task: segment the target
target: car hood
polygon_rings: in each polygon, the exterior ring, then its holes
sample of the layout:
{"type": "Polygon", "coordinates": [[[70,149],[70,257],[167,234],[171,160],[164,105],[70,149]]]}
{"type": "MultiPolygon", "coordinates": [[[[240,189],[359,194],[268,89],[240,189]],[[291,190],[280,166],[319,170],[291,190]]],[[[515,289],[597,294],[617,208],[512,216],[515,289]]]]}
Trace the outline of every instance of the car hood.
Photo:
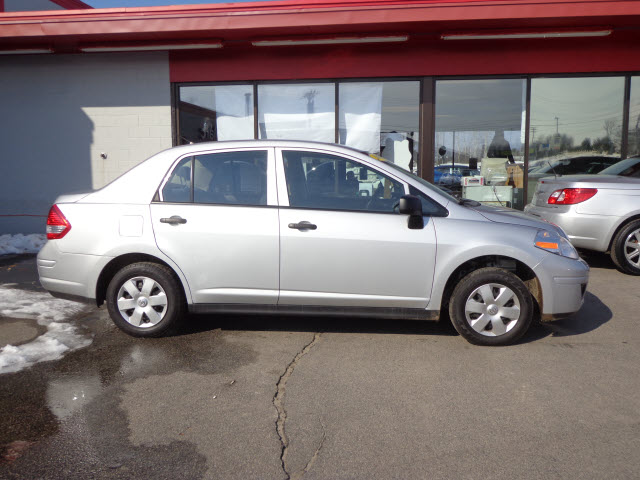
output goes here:
{"type": "Polygon", "coordinates": [[[540,229],[558,229],[555,225],[535,218],[520,211],[509,208],[483,205],[476,207],[471,207],[488,220],[499,223],[511,224],[525,226],[540,229]]]}

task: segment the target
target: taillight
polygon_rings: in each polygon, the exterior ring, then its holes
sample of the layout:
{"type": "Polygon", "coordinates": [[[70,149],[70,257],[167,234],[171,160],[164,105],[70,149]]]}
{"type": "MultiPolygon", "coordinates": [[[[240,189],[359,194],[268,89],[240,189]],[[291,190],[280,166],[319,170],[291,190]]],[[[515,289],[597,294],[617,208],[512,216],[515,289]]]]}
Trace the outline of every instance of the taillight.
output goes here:
{"type": "Polygon", "coordinates": [[[55,203],[51,208],[48,215],[46,227],[47,239],[61,239],[70,231],[71,225],[55,203]]]}
{"type": "Polygon", "coordinates": [[[577,204],[585,201],[593,197],[597,193],[597,189],[593,188],[566,188],[564,189],[554,191],[548,198],[548,204],[569,205],[577,204]]]}

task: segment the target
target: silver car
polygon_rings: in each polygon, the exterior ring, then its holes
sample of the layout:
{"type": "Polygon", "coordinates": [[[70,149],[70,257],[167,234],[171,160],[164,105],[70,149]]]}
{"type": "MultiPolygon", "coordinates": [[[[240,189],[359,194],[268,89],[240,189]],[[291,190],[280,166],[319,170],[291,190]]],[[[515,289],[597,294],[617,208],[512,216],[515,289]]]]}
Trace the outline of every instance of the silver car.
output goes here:
{"type": "Polygon", "coordinates": [[[560,228],[511,210],[480,206],[477,202],[456,200],[427,182],[390,163],[380,161],[355,150],[335,145],[289,141],[247,141],[206,143],[178,147],[157,154],[97,192],[59,197],[47,220],[48,241],[37,257],[40,281],[54,295],[106,304],[115,325],[133,336],[158,336],[172,331],[185,312],[286,314],[433,320],[449,315],[457,331],[472,343],[499,346],[516,341],[527,331],[535,315],[546,321],[571,314],[581,307],[590,272],[560,228]]]}
{"type": "Polygon", "coordinates": [[[564,229],[575,247],[602,252],[609,252],[613,261],[620,271],[634,275],[640,275],[640,178],[636,178],[640,171],[640,158],[630,158],[617,163],[595,175],[570,175],[544,178],[538,182],[531,203],[525,207],[525,212],[558,225],[564,229]]]}

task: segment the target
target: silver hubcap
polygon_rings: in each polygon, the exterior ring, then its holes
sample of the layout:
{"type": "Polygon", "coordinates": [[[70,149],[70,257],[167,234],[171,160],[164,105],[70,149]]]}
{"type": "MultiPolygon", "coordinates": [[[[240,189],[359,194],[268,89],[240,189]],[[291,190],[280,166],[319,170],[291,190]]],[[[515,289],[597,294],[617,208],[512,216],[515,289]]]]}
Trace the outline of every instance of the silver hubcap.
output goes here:
{"type": "Polygon", "coordinates": [[[633,266],[640,269],[640,228],[630,233],[627,237],[625,241],[624,248],[624,254],[627,261],[633,266]]]}
{"type": "Polygon", "coordinates": [[[517,295],[509,288],[503,285],[494,283],[483,285],[474,290],[469,296],[465,305],[465,314],[468,324],[477,332],[486,336],[500,336],[510,331],[516,324],[520,317],[520,304],[517,295]]]}
{"type": "Polygon", "coordinates": [[[164,289],[154,280],[147,277],[134,277],[123,284],[119,290],[117,300],[117,305],[121,315],[128,323],[134,326],[144,328],[152,327],[162,320],[167,310],[167,299],[164,289]]]}

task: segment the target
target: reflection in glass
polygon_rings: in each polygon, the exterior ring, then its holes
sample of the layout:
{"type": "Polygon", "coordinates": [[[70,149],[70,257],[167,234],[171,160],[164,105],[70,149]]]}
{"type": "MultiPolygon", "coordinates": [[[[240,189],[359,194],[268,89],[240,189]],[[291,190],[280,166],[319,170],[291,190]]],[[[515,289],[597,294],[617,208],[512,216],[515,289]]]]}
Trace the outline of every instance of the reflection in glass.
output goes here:
{"type": "Polygon", "coordinates": [[[204,141],[254,139],[253,87],[249,85],[229,85],[227,86],[206,86],[180,87],[179,96],[179,144],[203,142],[204,141]]]}
{"type": "Polygon", "coordinates": [[[326,83],[322,84],[301,84],[259,85],[258,90],[259,138],[264,139],[286,139],[316,141],[333,143],[335,139],[335,89],[334,84],[326,83]]]}
{"type": "Polygon", "coordinates": [[[640,155],[640,77],[631,77],[631,93],[629,109],[629,124],[628,147],[628,156],[640,155]]]}
{"type": "Polygon", "coordinates": [[[437,81],[436,86],[435,164],[434,183],[450,193],[490,204],[520,208],[524,207],[523,200],[524,138],[526,103],[526,81],[522,79],[486,79],[482,80],[457,80],[437,81]]]}
{"type": "Polygon", "coordinates": [[[412,172],[416,172],[419,164],[418,156],[420,85],[419,81],[400,81],[396,82],[345,82],[339,84],[339,143],[370,153],[378,155],[412,172]]]}
{"type": "Polygon", "coordinates": [[[621,130],[623,110],[624,77],[602,77],[598,78],[537,78],[532,80],[530,136],[530,160],[560,156],[572,157],[577,153],[602,154],[619,156],[621,147],[621,130]]]}
{"type": "Polygon", "coordinates": [[[543,177],[555,174],[569,174],[596,173],[619,160],[621,151],[624,87],[624,77],[592,77],[590,78],[536,78],[532,80],[528,187],[528,202],[532,197],[538,180],[543,177]]]}

